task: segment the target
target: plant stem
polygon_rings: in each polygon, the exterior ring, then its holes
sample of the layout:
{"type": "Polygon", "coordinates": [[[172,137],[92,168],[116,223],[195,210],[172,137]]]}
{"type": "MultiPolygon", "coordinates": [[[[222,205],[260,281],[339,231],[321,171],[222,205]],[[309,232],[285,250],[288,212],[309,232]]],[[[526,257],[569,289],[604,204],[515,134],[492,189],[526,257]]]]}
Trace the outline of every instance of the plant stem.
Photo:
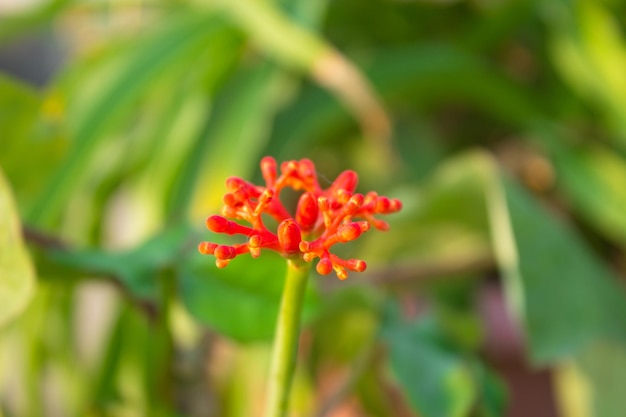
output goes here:
{"type": "Polygon", "coordinates": [[[289,260],[277,323],[271,361],[266,402],[265,417],[284,417],[287,411],[291,384],[296,362],[299,340],[300,320],[309,273],[309,265],[289,260]]]}

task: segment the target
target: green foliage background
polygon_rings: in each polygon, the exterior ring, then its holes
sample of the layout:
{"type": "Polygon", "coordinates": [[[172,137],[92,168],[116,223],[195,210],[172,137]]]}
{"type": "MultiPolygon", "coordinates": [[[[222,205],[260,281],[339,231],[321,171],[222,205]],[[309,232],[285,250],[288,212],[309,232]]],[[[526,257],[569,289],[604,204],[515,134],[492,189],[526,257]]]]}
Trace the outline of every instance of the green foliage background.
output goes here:
{"type": "Polygon", "coordinates": [[[313,159],[324,182],[347,168],[360,172],[359,191],[375,190],[403,201],[404,211],[391,217],[389,233],[368,233],[345,252],[367,260],[371,269],[338,284],[333,277],[314,277],[305,309],[305,327],[294,393],[293,416],[332,416],[339,406],[356,416],[504,417],[513,393],[492,368],[489,315],[485,316],[482,295],[488,286],[502,286],[510,327],[519,332],[522,358],[534,367],[550,369],[559,416],[622,417],[626,399],[619,390],[626,380],[626,34],[626,3],[617,0],[313,1],[295,0],[47,0],[20,12],[0,14],[0,43],[19,45],[25,37],[42,36],[65,57],[62,67],[42,88],[0,72],[0,416],[258,416],[284,266],[280,258],[238,259],[221,271],[195,250],[198,241],[220,239],[203,229],[203,218],[218,211],[228,175],[259,180],[258,161],[266,154],[280,159],[313,159]]]}

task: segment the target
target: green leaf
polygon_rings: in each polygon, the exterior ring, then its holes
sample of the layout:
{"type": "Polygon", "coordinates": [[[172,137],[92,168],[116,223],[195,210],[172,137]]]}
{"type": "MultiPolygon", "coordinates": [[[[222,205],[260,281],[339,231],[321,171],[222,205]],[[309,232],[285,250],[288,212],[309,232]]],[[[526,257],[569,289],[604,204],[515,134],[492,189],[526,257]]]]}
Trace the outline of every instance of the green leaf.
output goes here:
{"type": "Polygon", "coordinates": [[[485,365],[478,361],[474,362],[474,374],[478,385],[480,402],[477,407],[480,412],[478,415],[482,417],[501,417],[506,415],[507,401],[508,397],[506,387],[503,381],[501,381],[497,374],[489,369],[485,365]]]}
{"type": "Polygon", "coordinates": [[[184,254],[191,249],[190,244],[193,240],[194,233],[188,225],[184,224],[163,231],[135,249],[123,252],[110,252],[96,249],[78,250],[57,250],[48,254],[51,260],[59,265],[73,269],[82,274],[92,273],[107,277],[112,277],[120,281],[135,298],[156,300],[159,292],[159,271],[168,268],[174,268],[184,254]]]}
{"type": "MultiPolygon", "coordinates": [[[[435,188],[420,195],[422,202],[417,211],[417,218],[424,222],[415,229],[416,234],[437,231],[437,225],[461,224],[465,230],[473,230],[477,237],[490,232],[494,254],[503,274],[508,304],[525,329],[531,359],[538,363],[547,363],[573,354],[598,337],[607,336],[626,340],[626,294],[618,284],[619,280],[585,243],[574,230],[544,208],[530,195],[513,181],[505,180],[492,157],[484,152],[473,152],[450,160],[436,172],[429,186],[435,188]]],[[[457,259],[461,252],[454,248],[451,259],[457,259]]]]}
{"type": "Polygon", "coordinates": [[[560,365],[555,372],[556,392],[561,417],[621,417],[626,406],[626,399],[621,388],[626,384],[626,346],[604,340],[592,344],[570,360],[560,365]]]}
{"type": "Polygon", "coordinates": [[[571,200],[575,208],[585,219],[607,237],[626,248],[626,216],[623,211],[626,206],[626,161],[617,154],[599,146],[580,149],[568,149],[564,147],[553,153],[559,184],[571,200]]]}
{"type": "Polygon", "coordinates": [[[192,207],[192,215],[196,218],[206,217],[207,210],[218,210],[222,203],[220,193],[210,193],[205,190],[223,188],[224,181],[230,176],[250,177],[257,169],[261,151],[269,138],[271,122],[290,88],[289,77],[274,65],[267,62],[240,70],[217,96],[214,111],[203,138],[203,145],[196,150],[200,153],[198,180],[194,187],[192,207]]]}
{"type": "Polygon", "coordinates": [[[64,143],[55,128],[52,101],[48,100],[42,100],[38,92],[29,86],[0,73],[0,125],[2,129],[2,140],[0,140],[0,165],[15,188],[17,200],[21,206],[38,192],[44,182],[44,176],[40,173],[45,170],[52,170],[59,159],[64,148],[64,143]]]}
{"type": "MultiPolygon", "coordinates": [[[[218,269],[215,265],[215,260],[212,256],[195,255],[182,269],[182,299],[186,307],[195,318],[222,334],[240,342],[268,341],[273,337],[286,270],[286,260],[280,256],[271,252],[267,252],[257,259],[246,256],[240,256],[223,269],[218,269]]],[[[317,303],[315,293],[310,285],[306,298],[303,314],[305,323],[315,312],[317,303]]]]}
{"type": "Polygon", "coordinates": [[[413,322],[403,322],[396,311],[388,316],[383,328],[383,336],[389,346],[389,356],[391,367],[409,401],[423,417],[466,417],[470,411],[477,395],[470,367],[459,353],[447,347],[434,321],[426,317],[413,322]]]}
{"type": "Polygon", "coordinates": [[[28,252],[23,242],[21,232],[21,224],[11,190],[4,174],[0,170],[0,326],[4,325],[20,314],[26,307],[34,294],[35,282],[35,271],[28,252]]]}
{"type": "Polygon", "coordinates": [[[155,81],[170,71],[184,71],[190,59],[202,51],[206,51],[211,43],[231,43],[236,34],[220,19],[213,14],[186,12],[171,16],[152,33],[126,45],[113,55],[111,59],[90,67],[93,71],[86,76],[81,83],[75,83],[67,104],[69,117],[68,124],[73,142],[65,161],[52,175],[47,186],[28,214],[28,220],[38,224],[46,224],[56,217],[63,203],[81,180],[82,174],[97,151],[99,142],[128,116],[133,105],[139,97],[149,91],[155,81]]]}
{"type": "MultiPolygon", "coordinates": [[[[528,93],[484,61],[446,44],[412,47],[397,47],[378,51],[367,65],[366,74],[389,106],[416,106],[425,107],[448,100],[460,101],[482,110],[494,118],[518,127],[529,128],[542,121],[541,103],[536,103],[528,93]]],[[[280,151],[279,157],[292,154],[296,146],[309,145],[330,137],[335,139],[338,131],[345,135],[345,129],[353,125],[347,111],[326,92],[316,87],[310,87],[303,90],[298,99],[277,117],[276,124],[272,137],[271,147],[280,151]]]]}
{"type": "Polygon", "coordinates": [[[502,180],[490,159],[482,158],[486,176],[486,188],[494,247],[498,261],[505,277],[505,287],[508,300],[516,315],[522,320],[528,341],[531,359],[538,363],[547,363],[573,354],[595,339],[605,336],[616,337],[626,341],[626,295],[617,278],[596,256],[575,231],[545,209],[517,184],[509,180],[502,180]]]}
{"type": "Polygon", "coordinates": [[[49,22],[66,8],[66,7],[75,0],[48,0],[38,5],[25,13],[17,15],[0,15],[0,45],[9,42],[18,36],[22,34],[28,33],[34,29],[43,26],[49,22]]]}
{"type": "Polygon", "coordinates": [[[421,263],[426,267],[441,265],[447,267],[489,259],[491,251],[483,183],[479,169],[460,158],[440,166],[427,181],[421,189],[410,189],[396,196],[402,200],[405,208],[392,221],[393,239],[387,239],[383,236],[369,241],[364,250],[366,259],[401,259],[405,262],[421,263]]]}
{"type": "Polygon", "coordinates": [[[626,140],[626,80],[621,69],[626,65],[626,44],[623,31],[618,18],[599,2],[591,0],[583,0],[574,2],[547,2],[541,6],[546,9],[545,15],[550,19],[553,32],[550,44],[550,51],[557,70],[572,89],[601,109],[605,118],[609,121],[616,137],[624,144],[626,140]],[[558,20],[552,17],[558,15],[558,20]]]}

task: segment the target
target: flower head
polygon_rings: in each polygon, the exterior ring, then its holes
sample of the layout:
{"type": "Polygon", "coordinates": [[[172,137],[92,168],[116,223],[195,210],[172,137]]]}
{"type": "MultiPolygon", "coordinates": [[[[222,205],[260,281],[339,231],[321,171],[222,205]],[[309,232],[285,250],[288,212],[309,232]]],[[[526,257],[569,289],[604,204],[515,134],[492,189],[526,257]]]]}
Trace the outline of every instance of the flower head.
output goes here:
{"type": "Polygon", "coordinates": [[[217,267],[224,267],[239,254],[249,253],[253,257],[258,257],[263,249],[275,250],[288,259],[300,259],[308,263],[319,257],[316,269],[323,276],[334,271],[340,279],[346,279],[349,271],[363,272],[366,268],[366,262],[356,259],[343,259],[329,252],[333,245],[355,240],[372,226],[383,231],[388,229],[388,223],[374,216],[398,212],[403,207],[399,200],[380,196],[373,191],[364,195],[355,192],[359,176],[352,170],[343,171],[327,189],[322,189],[319,184],[314,164],[308,159],[283,162],[280,166],[280,174],[275,160],[271,157],[264,157],[260,164],[265,186],[258,186],[237,177],[228,178],[226,182],[227,192],[224,196],[221,216],[217,215],[210,216],[206,221],[207,228],[216,233],[247,236],[246,242],[230,246],[201,241],[198,248],[201,253],[215,255],[217,267]],[[293,216],[280,201],[280,192],[287,187],[302,192],[293,216]],[[279,223],[275,233],[267,229],[262,218],[263,213],[272,217],[279,223]],[[229,219],[242,220],[251,226],[244,225],[229,219]]]}

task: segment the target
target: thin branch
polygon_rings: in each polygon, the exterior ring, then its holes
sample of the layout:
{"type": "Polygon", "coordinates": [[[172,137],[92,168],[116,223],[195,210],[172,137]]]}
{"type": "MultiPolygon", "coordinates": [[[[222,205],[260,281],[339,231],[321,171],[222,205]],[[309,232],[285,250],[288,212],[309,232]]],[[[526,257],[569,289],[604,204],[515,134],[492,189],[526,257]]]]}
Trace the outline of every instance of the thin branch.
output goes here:
{"type": "MultiPolygon", "coordinates": [[[[123,295],[144,312],[150,321],[155,321],[158,315],[158,306],[154,301],[140,298],[135,296],[122,279],[114,274],[88,270],[90,271],[78,271],[87,275],[94,276],[112,283],[123,295]]],[[[24,225],[22,228],[22,234],[25,242],[46,252],[59,251],[65,251],[70,252],[73,250],[71,246],[59,238],[28,226],[24,225]]]]}

